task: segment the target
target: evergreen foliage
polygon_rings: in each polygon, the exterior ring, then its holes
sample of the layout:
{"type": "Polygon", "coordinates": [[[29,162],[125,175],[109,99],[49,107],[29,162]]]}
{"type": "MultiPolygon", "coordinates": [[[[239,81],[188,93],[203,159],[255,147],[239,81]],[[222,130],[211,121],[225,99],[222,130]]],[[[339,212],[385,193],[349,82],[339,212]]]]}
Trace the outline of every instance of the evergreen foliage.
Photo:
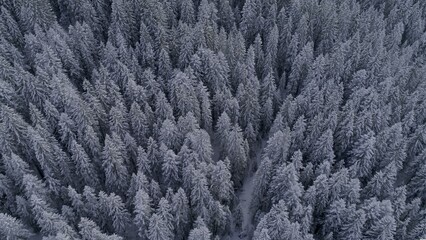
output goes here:
{"type": "Polygon", "coordinates": [[[0,239],[142,239],[155,240],[212,239],[301,240],[324,239],[350,240],[367,239],[426,239],[426,3],[421,0],[242,0],[0,0],[0,239]]]}

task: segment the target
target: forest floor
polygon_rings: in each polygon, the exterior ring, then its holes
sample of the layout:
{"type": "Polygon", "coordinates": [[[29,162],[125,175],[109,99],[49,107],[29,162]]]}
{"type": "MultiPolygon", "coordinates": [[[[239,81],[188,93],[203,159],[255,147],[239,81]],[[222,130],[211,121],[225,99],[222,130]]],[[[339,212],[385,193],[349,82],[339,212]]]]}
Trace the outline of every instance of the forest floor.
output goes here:
{"type": "Polygon", "coordinates": [[[233,230],[230,236],[230,240],[235,240],[250,239],[254,230],[254,227],[252,222],[253,214],[251,210],[250,206],[252,199],[254,188],[254,179],[258,166],[260,165],[263,149],[267,141],[264,140],[259,143],[254,152],[253,156],[249,159],[248,170],[242,186],[237,193],[237,196],[239,200],[239,205],[241,208],[242,213],[241,226],[242,229],[239,230],[235,229],[235,226],[232,227],[233,230]]]}
{"type": "Polygon", "coordinates": [[[251,173],[251,175],[246,177],[243,183],[242,187],[237,194],[239,201],[239,205],[242,211],[242,222],[241,224],[242,230],[234,229],[230,239],[232,240],[249,239],[250,232],[253,226],[252,223],[252,214],[250,209],[250,205],[252,197],[254,183],[253,178],[254,180],[254,173],[251,173]]]}
{"type": "Polygon", "coordinates": [[[250,209],[250,205],[252,197],[253,191],[254,181],[253,183],[254,175],[253,173],[252,175],[246,178],[240,193],[239,192],[239,197],[240,205],[242,209],[242,217],[243,215],[242,224],[243,230],[250,226],[251,224],[251,218],[252,218],[250,209]]]}

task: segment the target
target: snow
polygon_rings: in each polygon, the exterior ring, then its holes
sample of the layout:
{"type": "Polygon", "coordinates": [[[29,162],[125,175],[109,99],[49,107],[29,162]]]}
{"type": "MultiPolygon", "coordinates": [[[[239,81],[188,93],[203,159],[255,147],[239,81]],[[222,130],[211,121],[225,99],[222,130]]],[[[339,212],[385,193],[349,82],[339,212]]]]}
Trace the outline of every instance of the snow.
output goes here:
{"type": "Polygon", "coordinates": [[[40,234],[36,234],[32,236],[28,239],[31,240],[41,240],[42,239],[42,235],[40,234]]]}
{"type": "Polygon", "coordinates": [[[236,229],[235,230],[235,225],[234,223],[233,229],[230,240],[234,240],[249,239],[247,235],[247,231],[244,231],[252,228],[252,214],[250,210],[250,205],[252,197],[254,183],[253,178],[254,180],[254,175],[253,173],[248,176],[244,180],[242,188],[240,190],[237,195],[239,200],[239,204],[242,210],[242,230],[240,231],[236,229]]]}
{"type": "Polygon", "coordinates": [[[240,231],[236,230],[234,225],[233,230],[229,240],[236,240],[249,239],[254,228],[252,221],[253,217],[252,212],[250,206],[252,199],[254,188],[254,178],[255,174],[254,170],[255,166],[259,166],[261,159],[262,150],[266,144],[266,140],[262,140],[256,148],[255,155],[254,157],[250,158],[249,163],[248,169],[248,173],[243,181],[243,185],[239,191],[238,190],[237,196],[239,200],[239,204],[242,210],[242,230],[240,231]]]}
{"type": "Polygon", "coordinates": [[[245,179],[242,190],[239,194],[239,198],[241,209],[242,207],[243,219],[243,224],[242,222],[243,229],[251,224],[251,214],[250,207],[251,199],[253,191],[253,185],[254,187],[253,181],[254,175],[251,176],[245,179]]]}

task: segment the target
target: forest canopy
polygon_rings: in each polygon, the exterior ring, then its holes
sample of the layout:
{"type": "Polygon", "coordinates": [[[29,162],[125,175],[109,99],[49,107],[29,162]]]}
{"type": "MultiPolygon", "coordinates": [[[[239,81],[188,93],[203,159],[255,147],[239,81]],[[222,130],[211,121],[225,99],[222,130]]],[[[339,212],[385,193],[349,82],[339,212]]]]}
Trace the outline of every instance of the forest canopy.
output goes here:
{"type": "Polygon", "coordinates": [[[117,240],[132,239],[155,240],[217,240],[221,239],[288,240],[357,240],[390,239],[415,240],[426,238],[426,0],[66,0],[0,0],[0,239],[87,240],[117,240]]]}

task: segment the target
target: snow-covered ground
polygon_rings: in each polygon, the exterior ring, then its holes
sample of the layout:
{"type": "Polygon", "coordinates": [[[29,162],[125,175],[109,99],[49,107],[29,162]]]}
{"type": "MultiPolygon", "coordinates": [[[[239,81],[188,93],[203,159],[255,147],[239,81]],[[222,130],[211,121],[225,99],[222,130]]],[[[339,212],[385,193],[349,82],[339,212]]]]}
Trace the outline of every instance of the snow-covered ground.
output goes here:
{"type": "Polygon", "coordinates": [[[252,221],[253,217],[252,212],[250,208],[250,205],[252,198],[254,187],[254,179],[255,173],[254,169],[256,164],[257,168],[260,164],[262,151],[266,143],[266,140],[262,140],[256,148],[255,154],[256,155],[249,160],[248,172],[243,182],[243,186],[241,188],[237,193],[237,195],[242,212],[242,222],[241,224],[242,230],[236,230],[233,225],[234,232],[233,230],[230,240],[236,240],[249,239],[250,234],[246,231],[252,231],[254,227],[252,221]]]}
{"type": "Polygon", "coordinates": [[[254,175],[253,173],[245,179],[242,187],[238,193],[239,204],[241,208],[242,212],[242,230],[240,231],[234,231],[231,237],[232,240],[248,239],[248,238],[247,234],[245,230],[253,228],[252,227],[252,214],[250,210],[250,206],[253,190],[254,183],[253,185],[253,183],[254,175]]]}
{"type": "Polygon", "coordinates": [[[243,229],[244,229],[250,225],[251,225],[251,220],[252,218],[250,208],[251,199],[253,191],[253,183],[254,175],[252,175],[245,179],[243,186],[239,195],[240,207],[241,205],[243,220],[242,225],[243,229]]]}

